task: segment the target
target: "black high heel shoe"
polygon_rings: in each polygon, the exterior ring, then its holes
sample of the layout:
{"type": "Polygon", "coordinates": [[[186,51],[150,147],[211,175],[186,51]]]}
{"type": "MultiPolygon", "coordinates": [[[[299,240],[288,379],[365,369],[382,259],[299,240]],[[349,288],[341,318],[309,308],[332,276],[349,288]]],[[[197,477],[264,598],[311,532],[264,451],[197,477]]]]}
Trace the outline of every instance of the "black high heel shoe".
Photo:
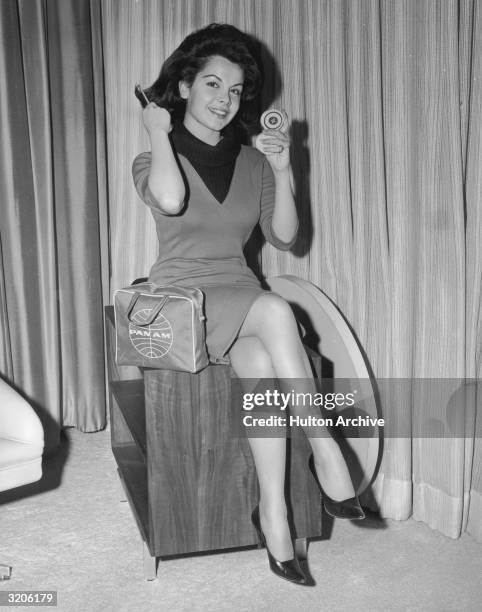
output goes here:
{"type": "Polygon", "coordinates": [[[269,561],[269,565],[272,572],[281,578],[285,579],[296,584],[307,586],[314,586],[305,575],[302,571],[296,556],[292,559],[281,562],[275,559],[271,554],[267,546],[265,537],[261,528],[259,512],[259,506],[256,506],[251,515],[251,520],[261,542],[266,548],[269,561]]]}
{"type": "Polygon", "coordinates": [[[336,501],[329,497],[324,491],[317,477],[313,456],[311,456],[309,462],[310,469],[317,483],[322,495],[324,509],[328,515],[332,517],[353,520],[361,520],[365,518],[365,514],[361,506],[357,495],[351,498],[340,501],[336,501]]]}

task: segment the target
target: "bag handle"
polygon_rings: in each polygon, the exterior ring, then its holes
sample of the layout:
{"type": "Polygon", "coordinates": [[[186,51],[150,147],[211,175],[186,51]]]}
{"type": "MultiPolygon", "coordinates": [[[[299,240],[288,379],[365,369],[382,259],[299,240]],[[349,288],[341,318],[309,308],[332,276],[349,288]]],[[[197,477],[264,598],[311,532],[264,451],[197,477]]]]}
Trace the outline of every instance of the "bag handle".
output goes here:
{"type": "Polygon", "coordinates": [[[134,308],[137,302],[141,295],[139,292],[135,292],[130,302],[126,312],[128,320],[136,325],[141,326],[146,326],[151,324],[156,318],[169,299],[169,296],[163,296],[162,298],[152,311],[150,315],[147,320],[142,323],[136,321],[132,321],[131,315],[134,308]]]}

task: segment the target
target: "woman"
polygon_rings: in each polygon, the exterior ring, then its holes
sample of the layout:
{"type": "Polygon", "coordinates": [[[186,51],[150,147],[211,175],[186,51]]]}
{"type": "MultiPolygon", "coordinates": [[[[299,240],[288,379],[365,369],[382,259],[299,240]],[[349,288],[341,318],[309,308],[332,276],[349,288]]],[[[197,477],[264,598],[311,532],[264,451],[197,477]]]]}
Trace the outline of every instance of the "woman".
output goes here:
{"type": "MultiPolygon", "coordinates": [[[[236,375],[242,379],[276,378],[292,380],[295,391],[316,392],[311,370],[290,306],[280,297],[261,288],[258,280],[246,264],[243,248],[255,225],[259,223],[266,239],[277,248],[289,249],[295,241],[298,224],[290,177],[289,139],[285,132],[265,129],[256,139],[256,148],[241,145],[235,127],[241,124],[260,90],[261,78],[250,38],[232,26],[213,24],[188,36],[164,64],[159,77],[145,93],[150,101],[144,108],[143,121],[151,141],[151,152],[139,155],[133,163],[133,175],[138,194],[153,212],[159,239],[159,256],[152,268],[149,280],[159,285],[174,284],[201,288],[205,294],[206,342],[212,363],[230,363],[236,375]]],[[[286,443],[283,438],[250,438],[249,442],[254,457],[260,489],[259,506],[253,511],[252,520],[267,548],[270,567],[279,576],[298,584],[310,585],[295,556],[288,526],[284,489],[286,443]]],[[[335,516],[363,519],[364,515],[356,497],[347,467],[337,443],[329,436],[310,437],[315,475],[323,487],[325,509],[335,516]]],[[[297,414],[307,414],[304,408],[292,406],[291,410],[297,414]]]]}

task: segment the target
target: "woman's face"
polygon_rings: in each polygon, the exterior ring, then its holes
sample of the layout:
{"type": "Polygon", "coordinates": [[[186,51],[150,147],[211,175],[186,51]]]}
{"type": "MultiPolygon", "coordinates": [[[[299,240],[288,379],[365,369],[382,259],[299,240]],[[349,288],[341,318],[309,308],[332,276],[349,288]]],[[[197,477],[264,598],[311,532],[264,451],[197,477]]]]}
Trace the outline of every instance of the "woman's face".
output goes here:
{"type": "Polygon", "coordinates": [[[238,65],[221,56],[212,56],[197,74],[191,86],[182,81],[179,85],[181,97],[187,100],[184,121],[185,127],[198,138],[210,144],[216,144],[220,138],[220,131],[230,123],[239,109],[244,77],[242,68],[238,65]]]}

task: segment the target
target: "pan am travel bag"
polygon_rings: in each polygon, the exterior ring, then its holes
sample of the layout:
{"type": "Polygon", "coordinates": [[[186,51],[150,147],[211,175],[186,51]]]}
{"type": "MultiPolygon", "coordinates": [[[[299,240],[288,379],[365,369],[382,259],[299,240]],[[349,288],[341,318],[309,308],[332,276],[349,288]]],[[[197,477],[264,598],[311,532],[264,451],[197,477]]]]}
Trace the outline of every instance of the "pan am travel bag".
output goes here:
{"type": "Polygon", "coordinates": [[[114,301],[116,340],[116,364],[121,365],[132,365],[140,367],[193,372],[198,372],[209,364],[205,341],[205,319],[203,310],[204,296],[200,289],[174,286],[158,286],[152,283],[145,282],[114,291],[114,301]]]}

